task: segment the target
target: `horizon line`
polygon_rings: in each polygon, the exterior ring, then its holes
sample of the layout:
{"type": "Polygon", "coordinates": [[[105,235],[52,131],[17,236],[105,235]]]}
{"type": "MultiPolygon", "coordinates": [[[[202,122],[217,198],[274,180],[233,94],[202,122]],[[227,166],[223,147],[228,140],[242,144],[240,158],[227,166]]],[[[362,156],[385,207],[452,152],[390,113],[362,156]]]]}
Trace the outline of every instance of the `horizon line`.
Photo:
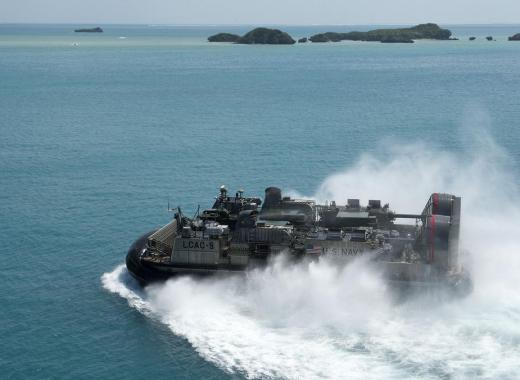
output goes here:
{"type": "Polygon", "coordinates": [[[304,26],[308,27],[329,26],[391,26],[414,25],[429,23],[433,23],[448,26],[520,26],[520,22],[511,23],[507,22],[473,23],[453,23],[431,22],[419,22],[387,23],[380,23],[342,24],[332,23],[302,24],[266,23],[243,23],[238,24],[232,23],[152,23],[142,22],[129,23],[107,22],[57,22],[8,22],[0,21],[0,25],[94,25],[98,26],[102,25],[121,26],[138,26],[161,27],[222,27],[229,26],[233,27],[250,26],[286,26],[291,27],[304,26]]]}

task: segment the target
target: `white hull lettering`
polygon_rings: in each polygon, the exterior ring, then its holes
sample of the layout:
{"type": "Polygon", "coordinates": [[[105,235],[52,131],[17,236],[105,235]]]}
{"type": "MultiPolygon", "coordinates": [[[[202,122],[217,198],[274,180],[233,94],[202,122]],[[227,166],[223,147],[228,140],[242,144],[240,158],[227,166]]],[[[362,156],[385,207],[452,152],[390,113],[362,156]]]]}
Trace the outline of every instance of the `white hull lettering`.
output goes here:
{"type": "Polygon", "coordinates": [[[355,256],[359,255],[363,253],[363,250],[359,248],[332,248],[324,247],[323,251],[325,255],[340,256],[355,256]]]}
{"type": "Polygon", "coordinates": [[[210,241],[196,240],[184,240],[183,239],[182,244],[183,249],[203,249],[214,250],[215,246],[214,242],[210,241]]]}

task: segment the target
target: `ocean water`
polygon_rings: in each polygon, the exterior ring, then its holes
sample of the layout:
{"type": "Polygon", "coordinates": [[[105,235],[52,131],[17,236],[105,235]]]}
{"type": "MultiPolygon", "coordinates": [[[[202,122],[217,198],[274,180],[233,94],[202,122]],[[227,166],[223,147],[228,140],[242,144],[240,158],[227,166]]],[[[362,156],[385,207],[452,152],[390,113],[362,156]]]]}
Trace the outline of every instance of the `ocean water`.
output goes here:
{"type": "MultiPolygon", "coordinates": [[[[369,43],[303,44],[292,46],[247,46],[207,43],[204,38],[219,31],[246,32],[250,26],[105,26],[105,34],[73,34],[74,25],[0,25],[0,237],[4,247],[0,280],[0,373],[2,378],[226,379],[261,378],[314,379],[423,379],[515,379],[520,377],[520,243],[517,237],[520,230],[520,43],[506,41],[507,36],[520,32],[520,26],[448,26],[460,41],[422,41],[409,45],[369,43]],[[182,278],[141,290],[122,266],[127,247],[140,234],[169,221],[168,205],[181,205],[187,214],[209,205],[221,184],[261,196],[265,187],[275,184],[293,194],[343,202],[349,197],[380,198],[402,213],[419,211],[432,191],[452,192],[463,197],[463,245],[465,264],[475,279],[475,292],[462,301],[440,300],[426,296],[395,303],[375,272],[362,260],[341,270],[326,262],[288,268],[281,257],[264,270],[250,273],[247,277],[200,280],[182,278]],[[491,34],[497,41],[484,41],[491,34]]],[[[280,27],[297,37],[330,30],[352,30],[346,26],[280,27]]]]}

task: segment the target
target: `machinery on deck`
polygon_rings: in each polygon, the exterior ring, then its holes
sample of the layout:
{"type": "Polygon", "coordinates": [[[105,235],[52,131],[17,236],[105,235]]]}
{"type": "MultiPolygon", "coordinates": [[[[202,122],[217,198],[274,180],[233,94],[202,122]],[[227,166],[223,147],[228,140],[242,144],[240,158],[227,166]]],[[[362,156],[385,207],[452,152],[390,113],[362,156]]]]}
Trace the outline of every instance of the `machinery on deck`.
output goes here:
{"type": "Polygon", "coordinates": [[[185,217],[179,207],[172,221],[159,229],[144,235],[133,243],[127,255],[126,264],[131,274],[143,284],[164,279],[180,274],[208,274],[224,272],[239,272],[265,265],[270,257],[286,250],[296,261],[303,258],[316,259],[327,256],[341,264],[365,254],[391,283],[409,286],[444,286],[466,294],[471,288],[471,280],[458,261],[461,206],[461,198],[449,194],[433,193],[420,214],[399,214],[391,210],[388,204],[382,205],[380,200],[369,200],[367,205],[361,206],[359,199],[349,199],[342,205],[332,202],[322,205],[310,200],[299,200],[283,197],[280,188],[270,187],[265,190],[264,201],[256,197],[246,197],[241,190],[231,197],[223,185],[211,209],[204,210],[192,218],[185,217]],[[397,223],[396,220],[414,219],[415,223],[397,223]]]}

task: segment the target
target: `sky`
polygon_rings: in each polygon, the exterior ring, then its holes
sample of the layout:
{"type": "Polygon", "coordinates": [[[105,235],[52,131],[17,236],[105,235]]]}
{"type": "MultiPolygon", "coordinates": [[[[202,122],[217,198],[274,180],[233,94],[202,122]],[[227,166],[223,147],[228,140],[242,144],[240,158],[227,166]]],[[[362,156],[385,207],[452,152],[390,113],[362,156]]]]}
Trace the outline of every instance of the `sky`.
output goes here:
{"type": "Polygon", "coordinates": [[[444,24],[474,24],[505,23],[520,24],[520,0],[264,0],[260,1],[242,0],[42,0],[0,0],[0,23],[35,23],[118,24],[224,24],[307,25],[311,24],[328,25],[413,24],[425,22],[434,22],[444,24]]]}

